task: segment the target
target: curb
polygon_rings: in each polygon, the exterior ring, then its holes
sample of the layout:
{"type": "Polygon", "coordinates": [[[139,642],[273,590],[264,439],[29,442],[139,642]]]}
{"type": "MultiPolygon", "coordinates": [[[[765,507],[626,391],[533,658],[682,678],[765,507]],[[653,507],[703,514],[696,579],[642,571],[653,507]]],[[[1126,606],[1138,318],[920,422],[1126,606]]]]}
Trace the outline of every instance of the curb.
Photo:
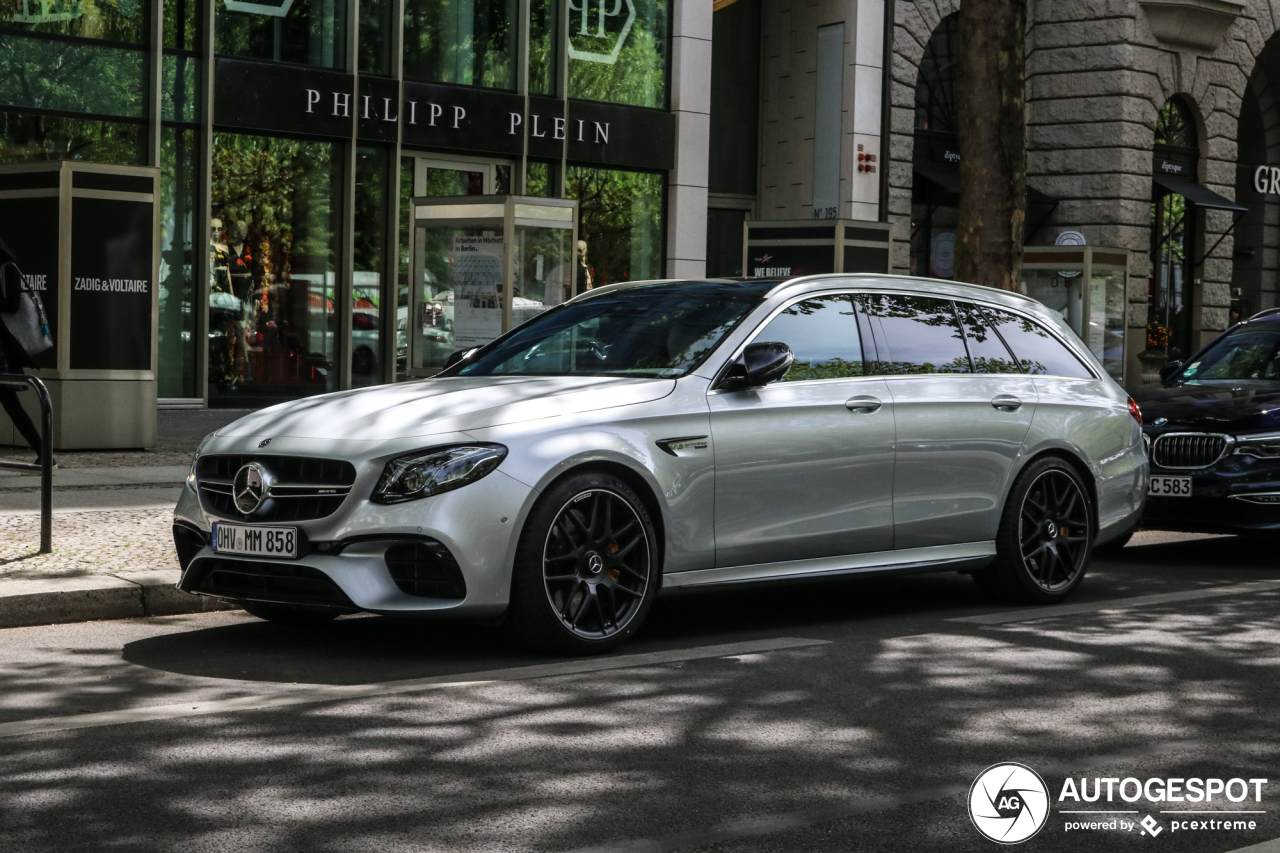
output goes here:
{"type": "Polygon", "coordinates": [[[206,596],[197,596],[175,589],[180,572],[175,569],[76,577],[30,580],[22,579],[0,580],[0,628],[140,617],[173,615],[239,609],[234,606],[206,596]]]}

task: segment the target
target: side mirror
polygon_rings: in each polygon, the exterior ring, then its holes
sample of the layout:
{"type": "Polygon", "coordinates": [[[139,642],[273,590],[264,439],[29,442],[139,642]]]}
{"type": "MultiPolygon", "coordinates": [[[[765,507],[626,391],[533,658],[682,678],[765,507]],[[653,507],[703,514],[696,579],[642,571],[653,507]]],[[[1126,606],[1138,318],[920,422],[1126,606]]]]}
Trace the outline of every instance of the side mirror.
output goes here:
{"type": "Polygon", "coordinates": [[[782,378],[788,372],[794,361],[794,355],[786,344],[778,342],[757,342],[747,346],[740,358],[730,365],[719,386],[723,390],[736,391],[763,386],[782,378]]]}
{"type": "Polygon", "coordinates": [[[1168,381],[1170,377],[1179,371],[1182,366],[1182,361],[1176,360],[1167,363],[1160,368],[1159,375],[1162,382],[1168,381]]]}
{"type": "Polygon", "coordinates": [[[477,351],[477,347],[466,349],[458,350],[451,353],[447,358],[444,365],[445,370],[461,362],[469,360],[472,355],[477,351]]]}

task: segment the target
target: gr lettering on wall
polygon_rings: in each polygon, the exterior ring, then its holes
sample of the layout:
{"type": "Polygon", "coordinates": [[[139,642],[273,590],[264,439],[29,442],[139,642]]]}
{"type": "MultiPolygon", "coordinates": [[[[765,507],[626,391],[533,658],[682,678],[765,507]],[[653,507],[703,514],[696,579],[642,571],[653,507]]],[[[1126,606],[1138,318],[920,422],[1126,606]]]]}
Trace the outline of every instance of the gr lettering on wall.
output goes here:
{"type": "Polygon", "coordinates": [[[1280,166],[1258,166],[1254,173],[1254,190],[1260,194],[1280,195],[1280,166]]]}

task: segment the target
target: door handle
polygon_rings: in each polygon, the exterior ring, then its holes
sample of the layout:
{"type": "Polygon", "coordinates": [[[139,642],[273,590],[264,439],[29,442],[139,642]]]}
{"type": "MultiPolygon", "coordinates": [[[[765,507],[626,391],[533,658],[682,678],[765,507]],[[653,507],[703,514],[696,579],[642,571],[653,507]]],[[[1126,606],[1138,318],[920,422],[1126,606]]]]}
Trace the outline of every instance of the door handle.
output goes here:
{"type": "Polygon", "coordinates": [[[991,401],[991,405],[998,410],[1008,412],[1016,412],[1024,405],[1020,399],[1012,395],[1003,394],[995,396],[991,401]]]}
{"type": "Polygon", "coordinates": [[[861,395],[849,398],[845,403],[846,408],[853,412],[870,414],[876,412],[881,408],[882,404],[881,400],[872,396],[861,395]]]}

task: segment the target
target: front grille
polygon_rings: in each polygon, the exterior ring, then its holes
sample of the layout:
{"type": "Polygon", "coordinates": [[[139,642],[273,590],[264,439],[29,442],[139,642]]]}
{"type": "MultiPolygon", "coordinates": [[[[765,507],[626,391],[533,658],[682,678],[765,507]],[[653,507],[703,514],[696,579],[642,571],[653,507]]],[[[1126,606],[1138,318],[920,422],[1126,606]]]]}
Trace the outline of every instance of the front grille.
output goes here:
{"type": "Polygon", "coordinates": [[[1192,469],[1207,468],[1222,458],[1228,448],[1229,440],[1226,435],[1206,433],[1166,433],[1155,438],[1152,449],[1152,459],[1157,466],[1168,469],[1192,469]]]}
{"type": "Polygon", "coordinates": [[[288,522],[323,518],[337,511],[354,485],[356,474],[354,466],[346,461],[306,457],[238,454],[202,456],[197,463],[197,481],[202,504],[207,512],[224,518],[242,520],[247,518],[236,508],[232,492],[235,475],[244,465],[254,462],[270,473],[274,481],[262,506],[248,518],[257,521],[288,522]]]}
{"type": "Polygon", "coordinates": [[[202,593],[238,600],[333,607],[354,610],[355,606],[334,581],[317,569],[299,564],[239,559],[206,557],[195,560],[182,581],[181,588],[189,592],[202,593]]]}
{"type": "Polygon", "coordinates": [[[400,543],[388,548],[384,557],[388,570],[398,587],[408,595],[442,599],[463,599],[466,595],[466,585],[459,566],[450,551],[442,544],[433,540],[400,543]]]}

